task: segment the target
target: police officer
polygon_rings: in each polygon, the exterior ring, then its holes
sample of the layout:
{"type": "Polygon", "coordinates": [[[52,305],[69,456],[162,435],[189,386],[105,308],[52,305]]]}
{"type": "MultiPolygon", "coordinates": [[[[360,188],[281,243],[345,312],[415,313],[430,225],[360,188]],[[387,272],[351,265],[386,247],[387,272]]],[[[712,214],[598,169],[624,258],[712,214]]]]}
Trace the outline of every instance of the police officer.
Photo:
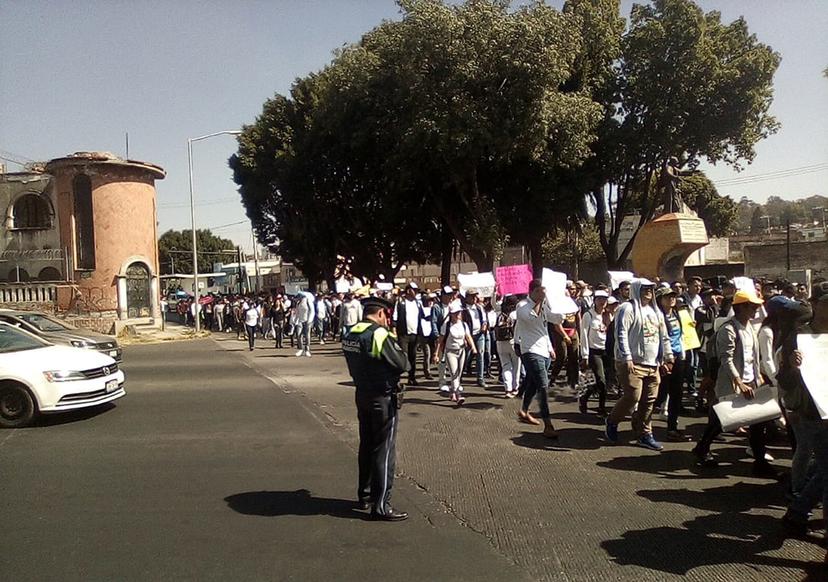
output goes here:
{"type": "Polygon", "coordinates": [[[398,521],[407,519],[407,513],[394,510],[389,504],[395,469],[395,444],[398,421],[398,408],[402,395],[398,390],[400,376],[409,369],[409,362],[396,339],[389,331],[393,303],[381,298],[372,297],[363,300],[363,319],[351,328],[342,339],[342,346],[349,370],[356,386],[355,397],[358,415],[360,440],[358,458],[359,471],[358,498],[361,509],[371,510],[370,517],[375,520],[398,521]]]}

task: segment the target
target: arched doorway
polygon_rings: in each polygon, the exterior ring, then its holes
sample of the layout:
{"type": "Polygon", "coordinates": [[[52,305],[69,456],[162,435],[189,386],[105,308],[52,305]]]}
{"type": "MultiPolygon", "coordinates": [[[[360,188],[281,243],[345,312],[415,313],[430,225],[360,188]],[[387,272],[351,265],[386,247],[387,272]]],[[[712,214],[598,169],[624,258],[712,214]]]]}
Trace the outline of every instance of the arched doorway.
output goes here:
{"type": "Polygon", "coordinates": [[[140,262],[135,262],[130,264],[126,271],[127,313],[127,318],[142,318],[151,316],[150,275],[148,267],[144,264],[140,262]]]}

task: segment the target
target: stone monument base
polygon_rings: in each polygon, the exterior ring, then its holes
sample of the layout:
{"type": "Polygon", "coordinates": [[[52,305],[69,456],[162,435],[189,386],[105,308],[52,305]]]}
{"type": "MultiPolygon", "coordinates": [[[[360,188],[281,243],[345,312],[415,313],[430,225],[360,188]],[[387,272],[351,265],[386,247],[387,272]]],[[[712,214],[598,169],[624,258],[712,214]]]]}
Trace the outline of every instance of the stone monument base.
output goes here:
{"type": "Polygon", "coordinates": [[[661,216],[643,226],[636,236],[631,254],[632,268],[637,275],[649,278],[659,278],[665,281],[672,281],[683,278],[684,264],[693,252],[707,245],[709,241],[704,221],[693,215],[682,213],[670,213],[661,216]]]}

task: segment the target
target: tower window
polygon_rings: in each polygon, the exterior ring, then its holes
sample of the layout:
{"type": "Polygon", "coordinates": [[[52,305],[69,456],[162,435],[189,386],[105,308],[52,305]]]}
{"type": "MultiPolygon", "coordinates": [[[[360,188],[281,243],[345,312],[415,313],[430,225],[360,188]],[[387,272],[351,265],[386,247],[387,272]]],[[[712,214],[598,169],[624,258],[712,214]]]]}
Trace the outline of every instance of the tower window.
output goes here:
{"type": "Polygon", "coordinates": [[[87,175],[79,174],[73,179],[74,216],[75,242],[76,268],[83,270],[95,270],[95,248],[93,207],[91,181],[87,175]]]}

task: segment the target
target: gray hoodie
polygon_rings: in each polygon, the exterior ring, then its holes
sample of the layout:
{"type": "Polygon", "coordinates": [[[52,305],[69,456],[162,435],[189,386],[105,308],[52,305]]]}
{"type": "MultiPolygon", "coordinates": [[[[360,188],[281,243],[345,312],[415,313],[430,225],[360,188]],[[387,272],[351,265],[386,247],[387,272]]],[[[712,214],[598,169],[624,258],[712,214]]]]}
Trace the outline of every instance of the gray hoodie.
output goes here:
{"type": "Polygon", "coordinates": [[[643,308],[640,300],[642,284],[642,279],[635,279],[631,282],[630,291],[630,301],[622,304],[619,309],[615,319],[615,359],[620,362],[632,362],[639,365],[656,366],[664,361],[673,362],[673,357],[669,337],[663,315],[657,305],[654,297],[648,309],[643,308]],[[645,312],[649,315],[645,319],[645,312]]]}

